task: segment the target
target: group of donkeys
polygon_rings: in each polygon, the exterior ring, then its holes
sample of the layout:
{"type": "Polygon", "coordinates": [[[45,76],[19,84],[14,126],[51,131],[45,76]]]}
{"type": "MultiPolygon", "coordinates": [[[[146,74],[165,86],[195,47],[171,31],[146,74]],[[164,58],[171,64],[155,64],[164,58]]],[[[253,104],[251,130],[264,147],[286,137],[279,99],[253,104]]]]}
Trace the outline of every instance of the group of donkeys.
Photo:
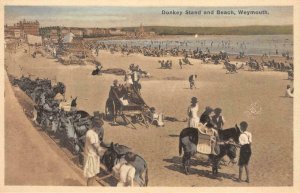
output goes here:
{"type": "MultiPolygon", "coordinates": [[[[80,153],[84,151],[85,135],[87,131],[91,126],[93,121],[102,121],[101,113],[95,111],[93,116],[89,115],[86,111],[76,109],[76,102],[77,98],[74,99],[69,103],[64,102],[57,99],[57,95],[61,95],[64,96],[66,88],[64,84],[60,82],[54,85],[51,84],[51,80],[37,78],[33,81],[28,77],[21,76],[19,79],[15,78],[12,79],[12,84],[19,87],[22,90],[31,98],[35,105],[34,121],[46,132],[53,135],[57,138],[61,139],[60,141],[69,149],[71,149],[72,153],[79,156],[83,155],[80,153]],[[70,109],[65,108],[60,104],[70,104],[70,109]]],[[[101,144],[106,150],[104,154],[101,158],[101,161],[110,173],[112,171],[113,166],[123,159],[127,153],[131,153],[131,149],[123,145],[103,142],[104,134],[104,130],[101,126],[97,131],[101,144]]],[[[147,186],[148,182],[148,168],[145,160],[141,156],[137,155],[133,164],[136,169],[135,180],[140,186],[147,186]]]]}
{"type": "MultiPolygon", "coordinates": [[[[34,119],[35,123],[39,125],[42,129],[48,132],[56,135],[66,140],[72,149],[73,153],[79,153],[83,146],[83,137],[88,128],[88,127],[91,122],[91,118],[87,112],[83,111],[65,111],[60,105],[61,100],[56,100],[55,97],[59,94],[64,95],[65,91],[65,85],[59,81],[56,85],[53,85],[52,87],[51,80],[38,78],[32,81],[30,78],[22,76],[20,79],[14,79],[13,84],[18,86],[31,98],[35,105],[34,115],[34,119]]],[[[76,106],[76,98],[70,102],[70,107],[74,109],[76,106]]]]}

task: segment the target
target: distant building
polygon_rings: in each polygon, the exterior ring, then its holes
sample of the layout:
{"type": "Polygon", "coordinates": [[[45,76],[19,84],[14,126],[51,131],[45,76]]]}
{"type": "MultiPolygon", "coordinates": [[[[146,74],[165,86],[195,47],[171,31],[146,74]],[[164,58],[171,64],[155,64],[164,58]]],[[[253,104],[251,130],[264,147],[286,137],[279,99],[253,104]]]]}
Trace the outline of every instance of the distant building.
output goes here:
{"type": "Polygon", "coordinates": [[[148,32],[150,36],[155,36],[157,34],[155,32],[151,31],[149,32],[148,32]]]}
{"type": "Polygon", "coordinates": [[[109,35],[109,29],[95,28],[93,28],[93,33],[97,35],[109,35]]]}
{"type": "Polygon", "coordinates": [[[128,38],[145,38],[152,37],[156,35],[156,33],[152,31],[149,32],[145,31],[143,24],[140,24],[139,28],[137,28],[132,32],[127,32],[126,35],[128,38]]]}
{"type": "Polygon", "coordinates": [[[117,36],[121,36],[126,35],[126,32],[122,31],[119,29],[110,29],[109,32],[110,35],[117,36]]]}
{"type": "Polygon", "coordinates": [[[139,34],[140,36],[144,36],[145,30],[144,32],[144,28],[142,24],[141,22],[139,30],[139,34]]]}
{"type": "Polygon", "coordinates": [[[85,28],[83,32],[84,37],[101,37],[108,36],[110,35],[110,31],[109,29],[99,28],[85,28]]]}
{"type": "Polygon", "coordinates": [[[72,33],[77,37],[83,37],[83,30],[81,29],[77,29],[71,28],[70,31],[72,33]]]}
{"type": "Polygon", "coordinates": [[[25,39],[28,34],[30,35],[39,36],[39,22],[37,21],[30,21],[22,20],[24,21],[20,21],[12,26],[5,25],[5,38],[21,38],[25,39]]]}
{"type": "Polygon", "coordinates": [[[21,38],[21,29],[15,25],[13,26],[11,26],[5,25],[4,30],[5,38],[12,38],[16,39],[21,38]]]}
{"type": "Polygon", "coordinates": [[[68,28],[62,28],[60,31],[61,36],[64,36],[70,33],[70,29],[68,28]]]}
{"type": "Polygon", "coordinates": [[[24,20],[19,22],[19,23],[16,24],[22,31],[24,34],[25,37],[27,35],[25,34],[36,35],[34,36],[39,36],[39,29],[40,25],[38,21],[37,20],[35,21],[26,21],[24,18],[24,20]]]}
{"type": "Polygon", "coordinates": [[[56,29],[52,29],[51,28],[50,33],[49,39],[55,42],[57,41],[59,37],[58,34],[58,30],[56,29]]]}
{"type": "Polygon", "coordinates": [[[84,28],[83,35],[86,36],[92,36],[93,34],[93,29],[91,28],[86,28],[85,30],[84,28]]]}

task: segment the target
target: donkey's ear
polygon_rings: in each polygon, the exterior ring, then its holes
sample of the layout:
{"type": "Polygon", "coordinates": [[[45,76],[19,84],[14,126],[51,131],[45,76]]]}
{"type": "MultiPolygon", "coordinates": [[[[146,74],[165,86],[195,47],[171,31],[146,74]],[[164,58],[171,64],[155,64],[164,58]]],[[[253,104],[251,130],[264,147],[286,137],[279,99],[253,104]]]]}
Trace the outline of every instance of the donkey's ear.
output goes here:
{"type": "Polygon", "coordinates": [[[112,141],[109,148],[111,149],[114,149],[114,143],[112,141]]]}

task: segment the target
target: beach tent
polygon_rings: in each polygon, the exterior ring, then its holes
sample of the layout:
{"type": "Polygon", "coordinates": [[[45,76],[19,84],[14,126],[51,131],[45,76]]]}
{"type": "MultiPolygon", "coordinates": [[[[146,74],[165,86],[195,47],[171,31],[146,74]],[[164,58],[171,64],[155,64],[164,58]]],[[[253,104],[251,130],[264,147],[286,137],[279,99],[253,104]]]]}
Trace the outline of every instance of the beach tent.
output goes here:
{"type": "Polygon", "coordinates": [[[70,33],[66,34],[63,38],[63,43],[70,43],[74,40],[72,39],[76,36],[72,33],[70,33]]]}
{"type": "Polygon", "coordinates": [[[36,36],[28,34],[27,37],[28,44],[33,45],[38,44],[36,45],[41,45],[42,43],[42,37],[40,36],[36,36]]]}

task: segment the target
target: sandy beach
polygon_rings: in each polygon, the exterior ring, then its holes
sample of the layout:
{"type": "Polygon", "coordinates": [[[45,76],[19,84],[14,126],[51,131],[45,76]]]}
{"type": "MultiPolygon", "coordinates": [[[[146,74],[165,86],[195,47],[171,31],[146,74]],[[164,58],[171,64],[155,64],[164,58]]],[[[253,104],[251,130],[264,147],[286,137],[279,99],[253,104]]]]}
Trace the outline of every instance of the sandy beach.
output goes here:
{"type": "MultiPolygon", "coordinates": [[[[104,68],[120,68],[127,70],[130,64],[138,64],[142,70],[149,72],[153,76],[149,79],[145,78],[140,81],[142,86],[142,96],[146,103],[168,116],[177,118],[180,122],[166,122],[164,127],[151,126],[147,128],[136,124],[137,129],[123,126],[112,126],[106,121],[104,125],[105,131],[104,141],[113,142],[126,145],[130,147],[147,161],[149,169],[149,186],[247,186],[293,186],[293,99],[284,97],[286,85],[291,83],[287,78],[287,73],[271,71],[253,72],[241,69],[237,74],[226,74],[223,65],[203,64],[200,60],[190,59],[193,65],[185,65],[180,69],[177,57],[164,57],[160,58],[148,57],[136,54],[124,56],[119,53],[112,54],[101,50],[97,60],[101,61],[104,68]],[[251,183],[237,183],[231,179],[238,177],[238,165],[223,166],[219,171],[222,180],[212,179],[211,168],[202,164],[208,159],[203,155],[193,159],[191,176],[184,175],[181,165],[181,159],[178,154],[178,136],[181,130],[187,126],[187,122],[182,121],[187,118],[186,111],[192,96],[198,97],[201,112],[206,106],[221,107],[226,121],[225,128],[229,128],[242,121],[248,121],[249,129],[253,136],[252,153],[250,164],[250,175],[251,183]],[[198,74],[196,83],[197,90],[189,90],[188,76],[192,74],[198,74]],[[173,69],[161,69],[158,60],[172,59],[173,63],[173,69]],[[249,111],[255,106],[260,111],[249,116],[249,111]]],[[[115,78],[122,82],[125,77],[106,74],[99,76],[92,76],[91,72],[95,67],[90,65],[82,66],[64,66],[49,56],[33,58],[28,54],[23,53],[21,49],[15,54],[5,53],[5,63],[8,73],[17,77],[30,74],[34,78],[50,78],[53,82],[60,81],[66,85],[66,97],[77,97],[78,108],[86,111],[91,114],[95,111],[104,112],[110,86],[115,78]]],[[[6,117],[5,122],[6,133],[10,128],[8,123],[20,117],[6,117]]],[[[11,147],[5,137],[5,150],[9,151],[11,147]]],[[[33,177],[31,185],[41,185],[33,177]]],[[[9,176],[9,172],[16,172],[12,170],[6,170],[5,178],[9,176]]],[[[7,106],[4,113],[7,114],[11,107],[7,106]]],[[[6,163],[10,162],[10,157],[6,157],[6,163]]],[[[23,126],[20,130],[27,130],[23,126]]]]}

